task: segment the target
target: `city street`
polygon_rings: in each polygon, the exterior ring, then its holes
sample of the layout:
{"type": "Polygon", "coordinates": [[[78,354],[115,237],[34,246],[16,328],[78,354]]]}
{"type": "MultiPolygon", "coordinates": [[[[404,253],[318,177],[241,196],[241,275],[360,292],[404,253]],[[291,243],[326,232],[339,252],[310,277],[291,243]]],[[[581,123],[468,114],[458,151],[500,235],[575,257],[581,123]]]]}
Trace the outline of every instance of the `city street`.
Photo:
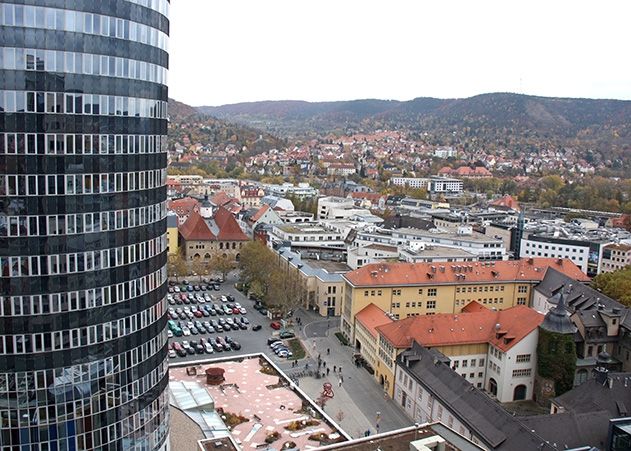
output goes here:
{"type": "MultiPolygon", "coordinates": [[[[328,381],[333,387],[333,398],[329,399],[324,408],[353,437],[363,436],[366,431],[374,432],[383,432],[411,425],[413,423],[392,400],[384,395],[383,390],[374,379],[363,367],[357,368],[352,361],[353,348],[341,344],[334,334],[338,330],[339,318],[323,318],[316,313],[300,310],[295,313],[294,319],[301,318],[302,326],[288,329],[297,333],[307,352],[307,357],[299,361],[298,367],[292,367],[292,360],[278,358],[267,345],[267,340],[275,331],[270,326],[271,321],[253,308],[253,301],[249,300],[234,287],[238,275],[234,271],[214,294],[234,296],[236,301],[247,309],[247,317],[251,323],[249,329],[221,333],[222,336],[229,335],[241,344],[241,350],[209,354],[192,355],[171,359],[174,363],[234,355],[263,352],[276,363],[288,375],[296,380],[301,388],[314,400],[318,399],[323,390],[323,384],[328,381]],[[325,374],[324,379],[306,376],[298,377],[308,366],[309,371],[316,369],[319,355],[326,366],[321,367],[320,371],[325,374]],[[263,328],[256,332],[251,330],[252,324],[260,324],[263,328]],[[341,373],[332,371],[334,366],[342,369],[341,373]],[[340,387],[340,373],[343,381],[340,387]],[[327,367],[329,371],[328,377],[326,373],[327,367]],[[330,352],[327,356],[327,348],[330,352]]],[[[218,334],[203,335],[173,338],[178,341],[198,339],[202,336],[212,338],[218,334]]],[[[192,284],[197,281],[189,280],[192,284]]]]}

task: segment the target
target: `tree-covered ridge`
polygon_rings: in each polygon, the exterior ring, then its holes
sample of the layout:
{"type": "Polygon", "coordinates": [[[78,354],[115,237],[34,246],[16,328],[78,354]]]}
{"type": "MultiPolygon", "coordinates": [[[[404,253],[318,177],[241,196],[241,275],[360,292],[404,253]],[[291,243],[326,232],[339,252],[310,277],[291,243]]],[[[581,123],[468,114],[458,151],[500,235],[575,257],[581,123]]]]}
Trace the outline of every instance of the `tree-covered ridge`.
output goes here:
{"type": "Polygon", "coordinates": [[[621,171],[631,166],[631,101],[557,98],[550,98],[504,93],[481,95],[465,99],[449,99],[419,98],[404,102],[369,99],[343,102],[269,101],[197,108],[201,112],[267,130],[280,136],[305,137],[323,136],[330,133],[347,134],[358,132],[370,132],[381,129],[404,130],[423,137],[429,144],[458,146],[466,150],[473,147],[491,153],[501,150],[516,155],[526,153],[536,154],[542,150],[571,148],[577,150],[586,161],[603,162],[606,167],[621,171]]]}
{"type": "Polygon", "coordinates": [[[236,159],[244,158],[275,148],[282,148],[287,145],[285,141],[260,130],[240,124],[233,123],[203,114],[188,105],[169,98],[169,148],[173,149],[177,146],[187,149],[200,147],[198,151],[208,151],[212,150],[223,152],[229,147],[236,159]]]}

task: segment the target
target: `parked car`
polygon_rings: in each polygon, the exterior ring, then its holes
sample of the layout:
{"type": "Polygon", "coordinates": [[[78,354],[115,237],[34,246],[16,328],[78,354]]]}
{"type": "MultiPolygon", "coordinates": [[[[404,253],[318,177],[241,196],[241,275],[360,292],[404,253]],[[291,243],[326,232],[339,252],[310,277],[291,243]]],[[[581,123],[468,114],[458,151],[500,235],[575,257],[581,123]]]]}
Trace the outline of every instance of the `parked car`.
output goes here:
{"type": "Polygon", "coordinates": [[[282,326],[280,322],[278,321],[273,321],[270,325],[271,328],[275,330],[280,330],[282,326]]]}
{"type": "Polygon", "coordinates": [[[262,326],[258,324],[254,325],[252,327],[253,332],[254,331],[260,331],[262,328],[262,326]]]}
{"type": "Polygon", "coordinates": [[[263,315],[267,315],[268,312],[266,308],[262,308],[258,311],[263,315]]]}
{"type": "Polygon", "coordinates": [[[239,350],[241,349],[241,345],[236,341],[232,341],[230,344],[231,348],[234,350],[239,350]]]}
{"type": "Polygon", "coordinates": [[[282,341],[277,337],[272,337],[274,336],[267,338],[267,344],[270,345],[273,343],[282,341]]]}
{"type": "Polygon", "coordinates": [[[279,336],[281,339],[285,339],[294,338],[295,336],[296,335],[292,332],[288,331],[284,331],[280,333],[279,336]]]}
{"type": "Polygon", "coordinates": [[[212,345],[208,342],[207,341],[204,345],[205,352],[209,354],[212,354],[214,351],[212,345]]]}
{"type": "Polygon", "coordinates": [[[175,358],[177,355],[176,351],[174,349],[170,349],[168,352],[168,357],[171,358],[175,358]]]}

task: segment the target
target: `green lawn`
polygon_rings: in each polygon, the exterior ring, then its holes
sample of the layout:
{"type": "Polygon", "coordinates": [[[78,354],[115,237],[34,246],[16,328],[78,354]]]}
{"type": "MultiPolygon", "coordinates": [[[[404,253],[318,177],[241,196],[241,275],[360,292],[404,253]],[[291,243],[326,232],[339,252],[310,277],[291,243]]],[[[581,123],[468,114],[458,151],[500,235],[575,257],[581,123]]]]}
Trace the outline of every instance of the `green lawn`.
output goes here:
{"type": "Polygon", "coordinates": [[[293,338],[287,341],[287,343],[293,355],[292,359],[297,360],[304,358],[306,354],[304,349],[299,339],[297,338],[293,338]]]}

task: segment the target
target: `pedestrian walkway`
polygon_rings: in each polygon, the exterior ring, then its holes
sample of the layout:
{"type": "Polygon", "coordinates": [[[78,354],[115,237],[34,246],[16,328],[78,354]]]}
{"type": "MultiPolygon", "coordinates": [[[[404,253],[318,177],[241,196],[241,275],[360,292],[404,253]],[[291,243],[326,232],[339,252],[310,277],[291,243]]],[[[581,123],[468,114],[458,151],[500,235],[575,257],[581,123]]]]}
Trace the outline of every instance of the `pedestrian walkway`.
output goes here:
{"type": "MultiPolygon", "coordinates": [[[[329,380],[332,384],[337,397],[340,391],[340,399],[345,402],[340,404],[347,410],[357,409],[361,414],[355,425],[351,425],[347,432],[355,437],[358,430],[363,437],[363,431],[369,428],[372,433],[383,432],[409,426],[413,423],[396,403],[384,394],[383,389],[363,367],[358,367],[354,364],[352,347],[342,345],[334,334],[338,330],[339,318],[330,318],[330,328],[326,329],[327,322],[323,322],[323,318],[316,313],[300,311],[296,313],[301,317],[302,323],[300,333],[308,353],[311,357],[310,361],[317,361],[318,355],[326,363],[326,367],[331,369],[329,380]],[[338,375],[333,376],[333,365],[337,369],[341,366],[344,380],[342,387],[338,387],[338,375]],[[308,335],[305,337],[305,328],[308,335]],[[325,331],[321,330],[324,325],[325,331]]],[[[323,379],[303,378],[300,383],[302,387],[314,385],[311,390],[304,390],[316,400],[321,390],[323,379]]],[[[331,416],[335,418],[337,402],[330,401],[332,410],[327,410],[331,416]]]]}
{"type": "Polygon", "coordinates": [[[317,400],[323,390],[323,384],[327,382],[332,383],[334,396],[326,402],[324,408],[325,412],[339,424],[342,429],[354,438],[363,437],[366,430],[371,430],[374,434],[375,430],[374,425],[355,404],[346,390],[346,381],[342,384],[342,388],[338,386],[339,379],[332,377],[332,372],[329,377],[318,379],[309,377],[300,379],[300,388],[308,394],[312,399],[317,400]]]}

